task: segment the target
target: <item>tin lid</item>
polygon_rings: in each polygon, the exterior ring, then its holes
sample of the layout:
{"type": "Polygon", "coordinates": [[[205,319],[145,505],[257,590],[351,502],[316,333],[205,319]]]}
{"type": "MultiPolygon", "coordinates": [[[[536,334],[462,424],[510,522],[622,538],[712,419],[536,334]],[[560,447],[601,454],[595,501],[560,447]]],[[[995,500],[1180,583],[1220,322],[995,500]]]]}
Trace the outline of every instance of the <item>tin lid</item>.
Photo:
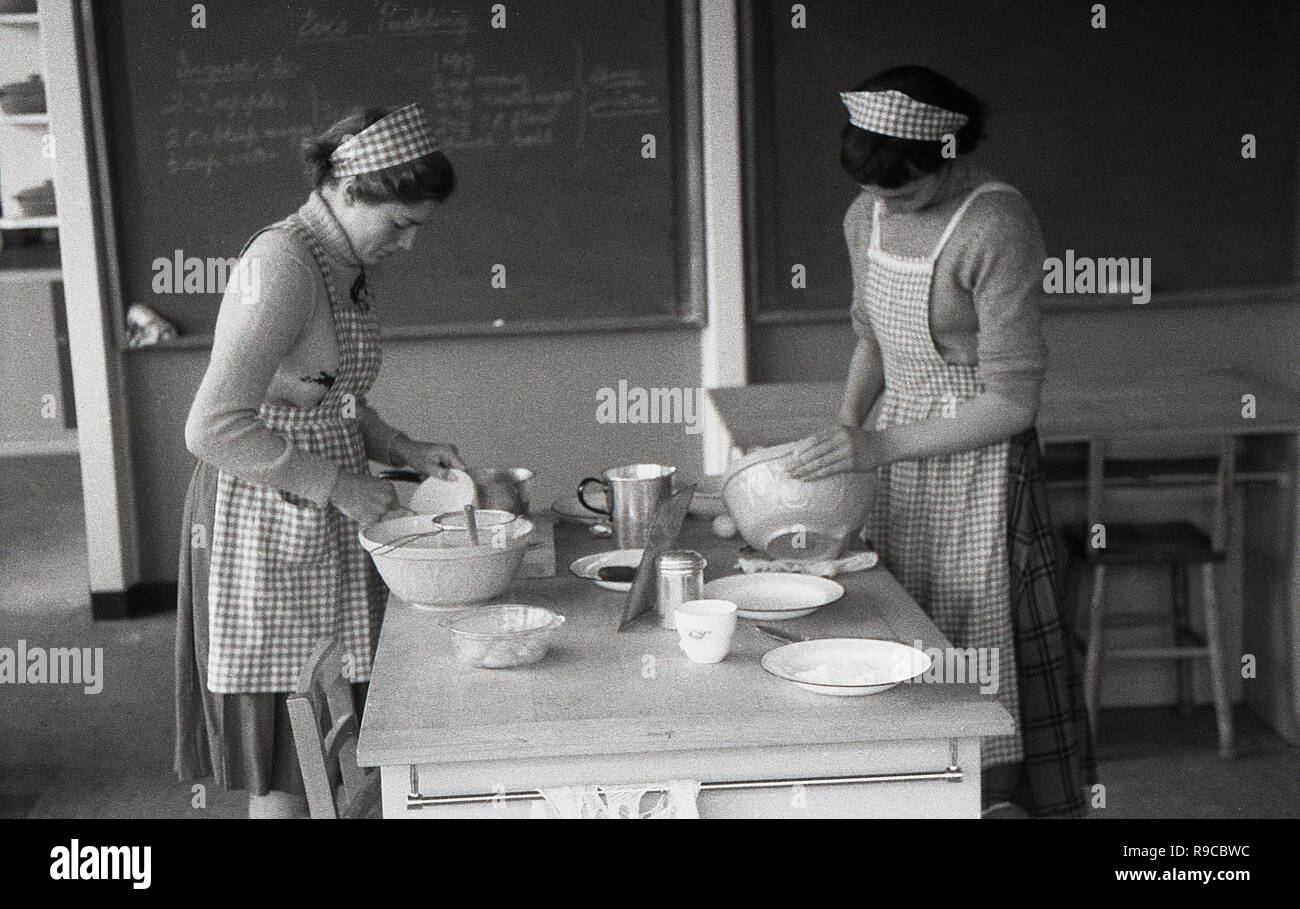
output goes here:
{"type": "Polygon", "coordinates": [[[695,551],[689,550],[671,550],[663,553],[659,556],[658,563],[659,570],[664,572],[685,573],[704,569],[706,562],[702,555],[695,551]]]}

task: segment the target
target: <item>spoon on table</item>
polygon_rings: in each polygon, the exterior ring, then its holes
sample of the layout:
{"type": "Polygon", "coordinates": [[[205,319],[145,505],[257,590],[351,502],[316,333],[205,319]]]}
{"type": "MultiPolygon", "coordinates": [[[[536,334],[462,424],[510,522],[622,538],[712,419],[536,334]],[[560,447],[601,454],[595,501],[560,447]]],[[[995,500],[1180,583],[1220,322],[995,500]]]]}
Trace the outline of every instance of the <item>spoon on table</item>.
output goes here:
{"type": "Polygon", "coordinates": [[[808,638],[779,629],[769,625],[757,624],[753,626],[755,630],[769,637],[780,641],[784,644],[806,642],[808,638]]]}

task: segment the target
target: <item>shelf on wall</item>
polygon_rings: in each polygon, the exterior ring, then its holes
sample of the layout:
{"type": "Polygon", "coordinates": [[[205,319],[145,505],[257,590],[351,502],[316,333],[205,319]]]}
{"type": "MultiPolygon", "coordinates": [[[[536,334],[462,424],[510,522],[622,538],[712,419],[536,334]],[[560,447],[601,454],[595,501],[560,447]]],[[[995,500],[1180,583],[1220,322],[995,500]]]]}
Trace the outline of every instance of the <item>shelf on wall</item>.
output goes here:
{"type": "Polygon", "coordinates": [[[59,227],[59,220],[57,214],[52,216],[30,217],[18,217],[12,218],[0,217],[0,230],[46,229],[59,227]]]}
{"type": "Polygon", "coordinates": [[[0,123],[5,123],[17,126],[44,126],[49,124],[50,120],[48,112],[44,113],[10,114],[0,114],[0,123]]]}
{"type": "Polygon", "coordinates": [[[80,450],[78,432],[74,430],[63,430],[47,438],[24,440],[0,439],[0,457],[21,457],[78,454],[80,450]]]}
{"type": "Polygon", "coordinates": [[[39,26],[40,22],[40,17],[39,13],[11,13],[7,14],[0,14],[0,25],[17,26],[39,26]]]}

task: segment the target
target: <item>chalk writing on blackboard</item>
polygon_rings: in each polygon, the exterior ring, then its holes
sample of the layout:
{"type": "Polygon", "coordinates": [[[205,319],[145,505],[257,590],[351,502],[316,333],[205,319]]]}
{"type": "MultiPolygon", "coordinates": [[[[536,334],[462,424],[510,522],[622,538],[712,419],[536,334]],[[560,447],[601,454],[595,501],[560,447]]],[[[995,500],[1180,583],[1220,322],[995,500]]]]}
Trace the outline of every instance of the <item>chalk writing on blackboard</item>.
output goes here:
{"type": "MultiPolygon", "coordinates": [[[[647,73],[640,68],[608,68],[602,64],[583,74],[578,53],[572,84],[540,86],[533,74],[517,70],[486,72],[474,52],[433,48],[427,60],[415,66],[390,66],[390,74],[409,77],[421,97],[426,97],[440,146],[449,151],[510,148],[525,149],[567,145],[581,148],[587,135],[586,121],[662,115],[664,106],[647,73]]],[[[177,86],[159,112],[171,123],[155,141],[165,153],[166,171],[171,177],[212,179],[221,169],[246,167],[297,155],[298,144],[322,123],[342,116],[347,110],[317,103],[307,107],[318,115],[302,122],[284,123],[285,115],[305,108],[291,95],[303,87],[294,81],[300,68],[277,54],[264,60],[248,54],[227,63],[193,64],[182,50],[174,69],[177,86]]],[[[422,19],[429,29],[420,34],[444,35],[449,28],[442,20],[422,19]]],[[[357,35],[353,30],[340,30],[335,35],[357,35]]],[[[459,31],[451,39],[460,44],[459,31]]]]}
{"type": "Polygon", "coordinates": [[[301,142],[360,107],[421,102],[457,170],[457,197],[439,212],[437,229],[421,232],[421,254],[396,260],[375,274],[383,322],[389,327],[505,324],[509,330],[555,321],[567,325],[678,315],[682,308],[684,238],[688,235],[684,174],[677,153],[681,86],[677,62],[681,10],[675,0],[515,0],[507,29],[492,29],[487,4],[418,0],[299,0],[271,5],[254,0],[222,0],[228,14],[204,31],[188,29],[188,5],[166,0],[96,0],[94,16],[103,44],[112,175],[121,205],[120,253],[125,297],[145,299],[187,333],[211,332],[218,309],[216,295],[157,294],[149,284],[149,263],[177,247],[230,255],[255,230],[301,205],[305,189],[301,142]],[[488,289],[482,277],[502,261],[510,266],[509,288],[488,289]],[[665,151],[652,161],[638,154],[643,135],[654,134],[665,151]]]}
{"type": "Polygon", "coordinates": [[[427,4],[419,7],[410,3],[385,2],[380,4],[373,19],[365,22],[360,29],[356,28],[350,17],[343,13],[322,12],[312,5],[305,9],[295,31],[296,44],[341,42],[366,39],[376,35],[388,37],[418,37],[435,36],[452,38],[458,46],[463,46],[474,31],[468,13],[436,9],[427,4]]]}

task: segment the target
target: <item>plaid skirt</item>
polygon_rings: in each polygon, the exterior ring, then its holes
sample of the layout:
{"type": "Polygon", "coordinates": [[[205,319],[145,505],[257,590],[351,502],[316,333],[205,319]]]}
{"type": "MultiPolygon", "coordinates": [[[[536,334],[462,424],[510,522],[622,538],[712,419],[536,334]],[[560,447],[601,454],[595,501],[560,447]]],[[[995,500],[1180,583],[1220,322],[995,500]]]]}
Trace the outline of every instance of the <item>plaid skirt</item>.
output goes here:
{"type": "Polygon", "coordinates": [[[1020,696],[1020,721],[1025,757],[1019,769],[1016,801],[1037,817],[1079,817],[1087,814],[1087,787],[1096,781],[1095,761],[1082,691],[1081,673],[1073,661],[1070,621],[1065,607],[1067,554],[1051,521],[1042,455],[1036,430],[1031,429],[1012,438],[1008,460],[1008,547],[1011,564],[1011,602],[1020,696]]]}

